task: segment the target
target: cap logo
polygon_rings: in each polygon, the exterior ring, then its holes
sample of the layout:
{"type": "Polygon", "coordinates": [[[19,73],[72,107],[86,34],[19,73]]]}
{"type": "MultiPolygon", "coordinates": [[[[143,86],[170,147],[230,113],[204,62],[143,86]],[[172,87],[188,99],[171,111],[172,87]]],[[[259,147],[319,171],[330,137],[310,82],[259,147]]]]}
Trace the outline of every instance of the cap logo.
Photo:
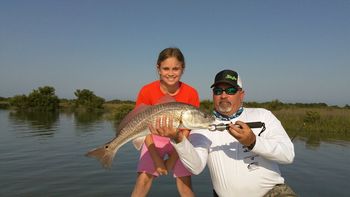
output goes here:
{"type": "Polygon", "coordinates": [[[228,74],[224,77],[227,79],[230,79],[234,81],[237,81],[237,78],[234,76],[232,76],[228,74]]]}

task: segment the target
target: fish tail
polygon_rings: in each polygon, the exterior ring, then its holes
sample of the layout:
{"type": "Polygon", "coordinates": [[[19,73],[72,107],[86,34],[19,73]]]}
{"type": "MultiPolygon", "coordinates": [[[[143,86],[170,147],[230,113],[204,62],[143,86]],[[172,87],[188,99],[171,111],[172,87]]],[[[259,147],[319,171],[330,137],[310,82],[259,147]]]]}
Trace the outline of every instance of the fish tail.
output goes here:
{"type": "Polygon", "coordinates": [[[114,152],[109,149],[108,144],[107,144],[103,146],[92,150],[86,153],[85,156],[92,157],[94,157],[99,160],[102,166],[102,167],[107,168],[111,168],[112,162],[115,155],[116,151],[114,152]]]}

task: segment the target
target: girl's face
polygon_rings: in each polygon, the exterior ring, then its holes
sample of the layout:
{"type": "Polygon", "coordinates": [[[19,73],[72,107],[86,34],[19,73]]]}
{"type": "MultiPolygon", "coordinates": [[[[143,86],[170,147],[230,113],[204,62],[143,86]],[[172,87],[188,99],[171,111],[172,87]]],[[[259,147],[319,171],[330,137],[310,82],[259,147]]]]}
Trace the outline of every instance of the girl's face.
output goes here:
{"type": "Polygon", "coordinates": [[[168,86],[174,85],[180,81],[181,76],[183,73],[183,67],[182,62],[178,61],[179,60],[175,57],[170,57],[160,63],[161,64],[156,67],[158,67],[158,71],[160,78],[161,81],[165,82],[168,86]]]}

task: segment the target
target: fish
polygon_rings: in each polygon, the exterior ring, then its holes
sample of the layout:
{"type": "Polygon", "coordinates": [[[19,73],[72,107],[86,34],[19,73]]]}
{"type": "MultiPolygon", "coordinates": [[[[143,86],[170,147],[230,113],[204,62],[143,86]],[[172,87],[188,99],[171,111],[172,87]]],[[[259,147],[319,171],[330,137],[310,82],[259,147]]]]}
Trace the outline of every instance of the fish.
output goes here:
{"type": "Polygon", "coordinates": [[[90,157],[94,157],[100,161],[103,168],[111,168],[113,160],[117,152],[122,146],[130,141],[134,140],[134,145],[138,150],[143,142],[144,137],[150,133],[149,129],[149,125],[155,125],[156,119],[164,116],[173,118],[173,126],[177,128],[190,129],[188,130],[199,129],[205,129],[210,127],[211,123],[213,123],[215,119],[214,117],[194,106],[189,104],[178,102],[169,102],[156,105],[139,107],[128,113],[120,123],[117,129],[117,134],[113,139],[101,146],[86,153],[86,156],[90,157]]]}

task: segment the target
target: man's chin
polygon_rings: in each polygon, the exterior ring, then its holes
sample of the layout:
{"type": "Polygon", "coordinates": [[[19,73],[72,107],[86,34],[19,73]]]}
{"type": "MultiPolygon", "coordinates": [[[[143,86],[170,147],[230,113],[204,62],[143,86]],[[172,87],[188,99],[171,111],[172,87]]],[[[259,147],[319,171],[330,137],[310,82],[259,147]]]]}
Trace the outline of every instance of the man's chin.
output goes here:
{"type": "Polygon", "coordinates": [[[223,114],[225,114],[229,113],[232,109],[231,107],[219,107],[220,112],[219,110],[219,112],[223,114]]]}

